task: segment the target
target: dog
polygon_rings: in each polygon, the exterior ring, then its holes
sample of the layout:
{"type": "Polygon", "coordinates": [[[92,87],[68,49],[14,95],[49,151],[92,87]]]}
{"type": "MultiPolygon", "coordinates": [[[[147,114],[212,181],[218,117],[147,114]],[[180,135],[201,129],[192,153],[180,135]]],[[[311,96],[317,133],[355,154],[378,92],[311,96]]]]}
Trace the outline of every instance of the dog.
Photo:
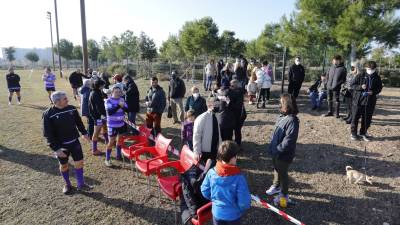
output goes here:
{"type": "Polygon", "coordinates": [[[372,185],[373,184],[372,182],[373,176],[368,176],[356,170],[355,170],[350,166],[346,166],[346,174],[348,183],[352,184],[354,179],[354,184],[359,184],[362,182],[366,182],[372,185]]]}

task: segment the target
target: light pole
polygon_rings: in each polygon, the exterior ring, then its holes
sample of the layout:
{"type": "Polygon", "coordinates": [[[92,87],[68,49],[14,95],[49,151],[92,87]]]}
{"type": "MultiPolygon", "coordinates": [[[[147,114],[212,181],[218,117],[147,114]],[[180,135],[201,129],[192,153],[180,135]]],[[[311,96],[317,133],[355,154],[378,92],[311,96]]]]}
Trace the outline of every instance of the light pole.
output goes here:
{"type": "Polygon", "coordinates": [[[80,0],[81,18],[82,39],[82,44],[83,62],[83,68],[84,74],[86,74],[88,69],[88,55],[87,44],[86,27],[85,8],[85,4],[84,0],[80,0]]]}
{"type": "Polygon", "coordinates": [[[62,69],[61,58],[59,48],[59,35],[58,22],[57,5],[57,0],[54,0],[55,12],[56,27],[57,41],[57,48],[59,63],[60,76],[62,79],[62,69]]]}
{"type": "Polygon", "coordinates": [[[47,11],[47,20],[48,18],[50,22],[50,26],[51,42],[51,50],[52,56],[53,72],[55,69],[55,62],[54,53],[53,42],[52,29],[52,25],[51,12],[47,11]]]}

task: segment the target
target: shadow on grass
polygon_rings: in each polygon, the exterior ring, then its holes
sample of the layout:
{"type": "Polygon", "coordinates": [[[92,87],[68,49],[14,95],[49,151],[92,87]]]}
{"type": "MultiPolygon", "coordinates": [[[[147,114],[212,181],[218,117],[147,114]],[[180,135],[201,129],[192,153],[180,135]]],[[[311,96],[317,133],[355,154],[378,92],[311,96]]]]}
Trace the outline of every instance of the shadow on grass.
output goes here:
{"type": "MultiPolygon", "coordinates": [[[[33,170],[44,173],[54,176],[60,176],[58,160],[54,158],[46,155],[28,153],[28,152],[20,150],[12,149],[2,145],[0,145],[0,159],[10,162],[28,167],[33,170]]],[[[97,180],[93,179],[89,177],[84,177],[86,181],[91,184],[99,185],[101,183],[97,180]]],[[[71,166],[70,171],[72,171],[71,168],[71,166]]]]}

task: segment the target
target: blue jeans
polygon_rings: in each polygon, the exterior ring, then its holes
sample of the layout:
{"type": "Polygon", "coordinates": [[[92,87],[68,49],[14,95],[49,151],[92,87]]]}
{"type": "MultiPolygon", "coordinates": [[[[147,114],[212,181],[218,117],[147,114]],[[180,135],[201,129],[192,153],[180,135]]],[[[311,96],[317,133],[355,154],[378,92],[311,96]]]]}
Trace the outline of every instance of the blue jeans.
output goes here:
{"type": "Polygon", "coordinates": [[[214,217],[213,218],[213,224],[216,225],[240,225],[240,218],[236,220],[232,221],[218,220],[214,217]]]}
{"type": "MultiPolygon", "coordinates": [[[[128,120],[136,125],[136,121],[135,123],[136,117],[136,112],[128,112],[128,120]]],[[[138,133],[137,130],[136,130],[132,127],[129,126],[131,131],[133,134],[137,134],[138,133]]]]}
{"type": "Polygon", "coordinates": [[[212,84],[213,80],[214,80],[214,76],[212,75],[208,75],[207,77],[206,86],[206,90],[211,90],[212,86],[211,88],[212,84]]]}
{"type": "Polygon", "coordinates": [[[327,96],[326,92],[311,92],[309,95],[311,102],[313,108],[320,108],[322,104],[323,101],[327,96]]]}

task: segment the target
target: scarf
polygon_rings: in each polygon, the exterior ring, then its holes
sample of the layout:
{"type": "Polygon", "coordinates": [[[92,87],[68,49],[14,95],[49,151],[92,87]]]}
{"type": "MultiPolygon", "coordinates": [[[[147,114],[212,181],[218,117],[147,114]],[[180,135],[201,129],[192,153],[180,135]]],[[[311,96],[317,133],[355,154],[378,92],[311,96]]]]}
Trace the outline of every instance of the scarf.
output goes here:
{"type": "Polygon", "coordinates": [[[239,167],[235,166],[236,165],[226,164],[221,163],[223,162],[217,161],[216,166],[216,173],[220,176],[229,176],[236,175],[240,173],[240,171],[239,167]]]}

